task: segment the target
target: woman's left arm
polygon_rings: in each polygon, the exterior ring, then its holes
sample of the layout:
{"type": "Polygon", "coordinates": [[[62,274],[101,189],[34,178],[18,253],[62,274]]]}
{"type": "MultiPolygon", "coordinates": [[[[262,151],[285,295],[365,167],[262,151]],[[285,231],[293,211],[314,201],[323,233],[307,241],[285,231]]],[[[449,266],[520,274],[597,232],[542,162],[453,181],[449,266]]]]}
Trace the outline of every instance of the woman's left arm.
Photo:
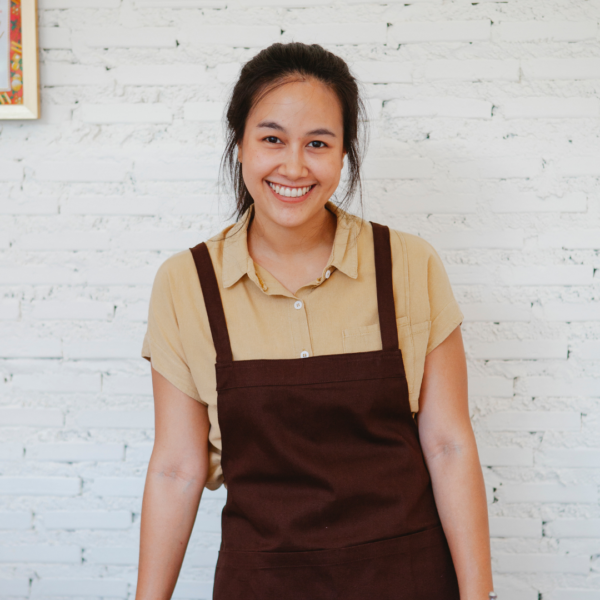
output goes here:
{"type": "Polygon", "coordinates": [[[420,438],[425,460],[431,476],[434,494],[440,517],[448,542],[458,578],[461,600],[487,600],[489,592],[493,590],[492,579],[487,502],[482,471],[468,409],[467,370],[460,325],[438,346],[427,355],[417,417],[420,438]]]}

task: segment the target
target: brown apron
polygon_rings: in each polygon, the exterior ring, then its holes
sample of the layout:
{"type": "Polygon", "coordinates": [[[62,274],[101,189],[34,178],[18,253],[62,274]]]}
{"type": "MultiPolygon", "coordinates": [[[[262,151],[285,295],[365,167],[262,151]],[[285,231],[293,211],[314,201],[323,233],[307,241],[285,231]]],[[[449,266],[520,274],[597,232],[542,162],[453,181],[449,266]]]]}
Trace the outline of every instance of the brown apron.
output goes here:
{"type": "Polygon", "coordinates": [[[216,352],[218,418],[222,436],[222,469],[228,492],[222,515],[222,538],[215,575],[213,600],[459,600],[458,584],[449,548],[441,525],[408,396],[408,390],[399,343],[393,294],[389,228],[373,223],[378,308],[383,350],[293,359],[234,361],[218,285],[206,244],[191,248],[200,280],[216,352]]]}

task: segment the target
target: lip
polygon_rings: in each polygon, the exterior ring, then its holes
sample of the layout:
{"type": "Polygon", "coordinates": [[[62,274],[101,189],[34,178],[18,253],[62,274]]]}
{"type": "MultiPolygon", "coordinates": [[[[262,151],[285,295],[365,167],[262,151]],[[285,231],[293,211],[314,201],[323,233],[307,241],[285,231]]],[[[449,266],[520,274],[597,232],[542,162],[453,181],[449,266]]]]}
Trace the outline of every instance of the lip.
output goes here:
{"type": "MultiPolygon", "coordinates": [[[[280,195],[268,184],[272,183],[276,185],[283,185],[276,182],[269,182],[269,180],[265,180],[266,185],[273,195],[279,200],[286,203],[291,204],[295,204],[304,202],[312,193],[315,188],[317,184],[312,184],[310,191],[303,196],[294,198],[280,195]]],[[[306,186],[297,186],[300,187],[308,187],[306,186]]]]}

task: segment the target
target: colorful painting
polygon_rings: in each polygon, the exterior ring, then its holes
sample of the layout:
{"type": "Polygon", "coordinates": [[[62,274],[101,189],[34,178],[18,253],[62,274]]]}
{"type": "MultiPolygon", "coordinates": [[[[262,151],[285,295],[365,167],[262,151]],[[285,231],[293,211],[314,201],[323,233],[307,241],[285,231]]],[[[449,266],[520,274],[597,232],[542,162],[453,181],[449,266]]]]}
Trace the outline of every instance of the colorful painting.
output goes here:
{"type": "Polygon", "coordinates": [[[7,105],[23,104],[23,78],[21,4],[21,0],[0,0],[0,104],[7,105]]]}

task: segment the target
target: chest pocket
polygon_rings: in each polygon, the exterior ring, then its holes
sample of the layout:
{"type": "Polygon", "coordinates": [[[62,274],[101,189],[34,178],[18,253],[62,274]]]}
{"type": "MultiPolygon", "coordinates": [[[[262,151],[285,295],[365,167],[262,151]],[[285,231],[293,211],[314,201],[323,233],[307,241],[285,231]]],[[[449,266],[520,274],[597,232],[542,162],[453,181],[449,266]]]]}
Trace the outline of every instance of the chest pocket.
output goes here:
{"type": "MultiPolygon", "coordinates": [[[[407,378],[411,407],[412,412],[418,412],[418,400],[424,369],[424,365],[429,337],[431,322],[427,321],[410,325],[407,316],[397,318],[399,345],[402,352],[403,360],[407,378]]],[[[345,353],[352,353],[381,350],[381,340],[379,323],[366,326],[343,330],[343,348],[345,353]]]]}

